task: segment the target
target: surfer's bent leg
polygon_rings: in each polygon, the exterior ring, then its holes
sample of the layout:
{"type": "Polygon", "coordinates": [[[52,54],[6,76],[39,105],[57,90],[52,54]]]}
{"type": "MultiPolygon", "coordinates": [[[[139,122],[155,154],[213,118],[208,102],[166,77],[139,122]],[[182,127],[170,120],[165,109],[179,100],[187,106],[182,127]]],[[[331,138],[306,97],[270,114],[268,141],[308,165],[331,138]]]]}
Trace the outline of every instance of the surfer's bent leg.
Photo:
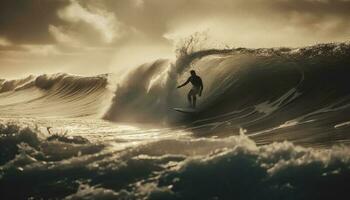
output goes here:
{"type": "Polygon", "coordinates": [[[187,97],[188,97],[188,101],[190,105],[191,107],[192,105],[192,97],[191,99],[192,94],[192,90],[190,90],[187,97]]]}
{"type": "Polygon", "coordinates": [[[196,95],[194,93],[193,98],[193,105],[192,105],[194,109],[196,106],[196,95]]]}

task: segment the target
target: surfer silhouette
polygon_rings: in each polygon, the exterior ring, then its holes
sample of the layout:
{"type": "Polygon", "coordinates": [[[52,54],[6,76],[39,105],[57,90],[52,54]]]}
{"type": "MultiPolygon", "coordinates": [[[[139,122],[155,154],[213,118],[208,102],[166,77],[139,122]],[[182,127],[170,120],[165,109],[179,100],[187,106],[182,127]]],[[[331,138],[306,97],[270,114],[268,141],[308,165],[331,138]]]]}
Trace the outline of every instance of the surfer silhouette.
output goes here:
{"type": "Polygon", "coordinates": [[[177,88],[180,88],[186,85],[190,82],[192,85],[192,87],[187,96],[188,98],[189,103],[192,108],[195,108],[196,106],[196,97],[197,95],[201,96],[203,88],[203,85],[201,77],[198,76],[194,70],[191,70],[190,72],[191,76],[188,78],[186,82],[178,86],[177,88]]]}

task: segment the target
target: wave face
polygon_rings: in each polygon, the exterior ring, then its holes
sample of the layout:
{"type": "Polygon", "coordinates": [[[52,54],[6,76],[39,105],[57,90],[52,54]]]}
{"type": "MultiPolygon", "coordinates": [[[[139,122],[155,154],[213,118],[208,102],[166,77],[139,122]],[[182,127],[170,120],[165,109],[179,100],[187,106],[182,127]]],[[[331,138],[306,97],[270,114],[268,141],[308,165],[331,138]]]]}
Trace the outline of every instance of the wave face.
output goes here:
{"type": "Polygon", "coordinates": [[[176,61],[160,60],[142,65],[132,71],[119,82],[114,94],[109,93],[109,75],[84,77],[61,74],[34,76],[14,81],[0,80],[0,191],[3,199],[114,199],[187,200],[198,199],[279,200],[332,199],[336,196],[348,196],[350,177],[350,150],[349,145],[350,117],[350,78],[350,43],[318,45],[304,48],[206,50],[180,56],[176,61]],[[177,85],[186,79],[190,69],[195,69],[204,81],[204,92],[198,103],[198,113],[190,115],[176,112],[171,108],[187,106],[186,95],[188,88],[176,89],[177,85]],[[162,125],[167,127],[131,126],[115,122],[133,122],[162,125]]]}
{"type": "MultiPolygon", "coordinates": [[[[160,124],[166,123],[185,124],[193,130],[202,133],[209,130],[217,134],[231,133],[233,129],[245,128],[257,137],[268,134],[273,135],[274,139],[289,139],[306,141],[312,137],[313,142],[321,142],[330,138],[339,141],[345,139],[344,133],[349,131],[350,95],[350,80],[347,76],[350,72],[350,43],[333,44],[333,43],[294,49],[285,48],[267,49],[246,49],[242,48],[229,50],[205,50],[182,56],[175,63],[165,60],[159,60],[153,63],[143,65],[131,72],[119,86],[117,90],[111,107],[104,118],[115,121],[133,121],[160,124]],[[203,97],[199,99],[198,114],[185,115],[172,111],[173,107],[187,107],[186,93],[189,88],[177,90],[176,85],[187,79],[190,69],[195,69],[202,78],[205,86],[203,97]],[[290,132],[289,136],[276,134],[282,130],[290,132]],[[309,134],[297,134],[302,131],[309,134]]],[[[264,138],[260,138],[262,143],[264,138]]]]}
{"type": "Polygon", "coordinates": [[[109,102],[108,100],[111,95],[107,89],[108,81],[108,75],[103,75],[92,77],[83,77],[64,74],[54,74],[52,75],[30,76],[26,78],[18,80],[2,80],[0,83],[0,107],[1,117],[85,117],[99,117],[104,108],[109,102]]]}
{"type": "Polygon", "coordinates": [[[189,54],[184,54],[175,61],[162,59],[141,65],[133,70],[119,82],[115,93],[111,94],[108,89],[109,75],[103,75],[92,77],[83,77],[64,74],[33,76],[18,80],[0,80],[0,111],[1,117],[53,117],[72,118],[83,117],[102,118],[116,122],[148,123],[158,125],[169,125],[173,126],[182,125],[201,136],[212,135],[225,136],[237,131],[241,128],[245,129],[257,143],[264,144],[274,141],[288,140],[302,144],[323,145],[337,143],[343,143],[349,141],[346,133],[350,130],[350,121],[348,117],[350,112],[350,80],[347,75],[350,71],[350,43],[331,43],[295,49],[286,48],[266,49],[247,49],[243,48],[219,50],[215,49],[199,51],[189,54]],[[186,115],[176,112],[171,108],[187,106],[186,96],[189,88],[176,89],[176,86],[186,80],[191,69],[195,69],[202,78],[205,86],[204,92],[198,103],[198,114],[186,115]]]}

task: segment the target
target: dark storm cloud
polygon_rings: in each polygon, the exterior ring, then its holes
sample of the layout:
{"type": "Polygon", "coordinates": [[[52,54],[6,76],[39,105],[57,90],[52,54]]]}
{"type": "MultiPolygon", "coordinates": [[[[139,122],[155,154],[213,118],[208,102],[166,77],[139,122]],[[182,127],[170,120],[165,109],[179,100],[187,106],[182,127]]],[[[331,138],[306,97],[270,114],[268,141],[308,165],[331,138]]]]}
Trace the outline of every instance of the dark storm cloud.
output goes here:
{"type": "Polygon", "coordinates": [[[27,44],[42,44],[53,43],[54,41],[53,37],[49,34],[48,29],[49,24],[53,23],[58,24],[62,23],[57,15],[57,11],[67,5],[68,5],[69,1],[65,0],[1,0],[0,5],[0,36],[5,37],[9,40],[14,43],[27,44]]]}

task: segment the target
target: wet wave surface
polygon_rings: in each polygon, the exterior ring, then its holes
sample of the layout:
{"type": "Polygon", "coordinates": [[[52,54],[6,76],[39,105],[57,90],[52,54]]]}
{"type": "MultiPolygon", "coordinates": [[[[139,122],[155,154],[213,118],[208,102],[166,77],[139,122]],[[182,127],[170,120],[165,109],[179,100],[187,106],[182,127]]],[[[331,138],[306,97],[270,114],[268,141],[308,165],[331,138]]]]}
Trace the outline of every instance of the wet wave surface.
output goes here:
{"type": "Polygon", "coordinates": [[[246,49],[205,50],[181,55],[174,63],[167,60],[160,60],[143,65],[130,72],[116,90],[115,96],[109,109],[103,118],[117,122],[135,122],[157,124],[184,125],[199,136],[216,135],[221,137],[243,128],[260,144],[266,144],[272,141],[281,141],[286,140],[305,145],[332,145],[338,143],[348,143],[350,104],[350,80],[347,75],[350,71],[350,43],[332,43],[312,46],[302,48],[246,49]],[[176,86],[188,79],[190,69],[195,69],[202,78],[204,83],[203,97],[199,98],[197,112],[193,114],[184,114],[176,112],[171,108],[178,107],[187,107],[187,93],[190,88],[176,89],[176,86]]]}
{"type": "Polygon", "coordinates": [[[86,77],[63,74],[32,76],[18,80],[0,80],[0,192],[4,199],[184,199],[309,199],[332,199],[336,196],[348,196],[350,176],[349,166],[350,94],[349,86],[350,47],[348,43],[318,45],[296,49],[283,48],[273,49],[240,49],[209,50],[187,53],[179,56],[175,61],[162,59],[137,67],[124,77],[111,92],[110,75],[86,77]],[[197,113],[189,115],[175,112],[172,107],[185,107],[187,88],[178,91],[175,86],[187,79],[187,72],[194,68],[204,81],[204,92],[198,103],[197,113]]]}
{"type": "Polygon", "coordinates": [[[52,75],[30,76],[24,79],[8,81],[3,81],[0,86],[0,107],[1,117],[59,117],[68,118],[85,117],[100,118],[108,105],[112,96],[112,94],[108,88],[108,75],[103,75],[92,77],[84,77],[65,74],[54,74],[52,75]]]}

